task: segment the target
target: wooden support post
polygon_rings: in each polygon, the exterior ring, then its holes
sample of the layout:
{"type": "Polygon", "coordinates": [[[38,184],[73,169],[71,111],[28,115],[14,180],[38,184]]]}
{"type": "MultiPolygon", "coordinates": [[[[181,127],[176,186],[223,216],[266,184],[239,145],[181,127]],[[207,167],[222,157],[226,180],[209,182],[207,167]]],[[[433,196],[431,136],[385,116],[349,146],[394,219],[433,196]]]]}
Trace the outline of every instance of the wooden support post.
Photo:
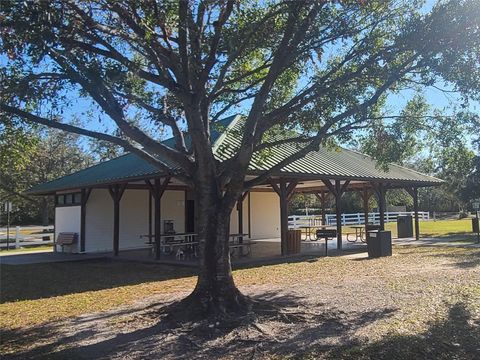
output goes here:
{"type": "MultiPolygon", "coordinates": [[[[237,204],[238,218],[238,232],[239,234],[243,234],[243,201],[240,199],[237,204]]],[[[243,241],[243,237],[240,237],[239,242],[242,243],[243,241]]]]}
{"type": "MultiPolygon", "coordinates": [[[[249,192],[246,192],[242,194],[237,202],[237,206],[238,224],[238,233],[243,235],[244,231],[243,214],[243,202],[247,196],[249,192]]],[[[239,236],[239,242],[243,244],[243,236],[239,236]]]]}
{"type": "Polygon", "coordinates": [[[126,184],[116,184],[109,187],[109,191],[114,203],[114,217],[113,240],[113,250],[114,256],[119,256],[119,236],[120,214],[120,201],[123,195],[124,191],[126,187],[126,184]]]}
{"type": "Polygon", "coordinates": [[[251,194],[249,190],[248,195],[248,234],[249,240],[251,237],[251,194]]]}
{"type": "Polygon", "coordinates": [[[415,239],[419,241],[420,235],[419,225],[418,206],[418,190],[417,186],[412,188],[405,188],[405,189],[412,197],[413,198],[414,212],[415,239]]]}
{"type": "Polygon", "coordinates": [[[368,220],[369,216],[369,201],[371,194],[371,193],[367,187],[365,185],[364,189],[359,191],[359,193],[362,199],[363,205],[364,214],[365,234],[367,233],[368,220]]]}
{"type": "Polygon", "coordinates": [[[152,227],[152,197],[150,191],[148,191],[149,204],[148,205],[148,218],[149,216],[148,223],[148,242],[151,243],[152,239],[153,232],[152,227]]]}
{"type": "Polygon", "coordinates": [[[340,180],[335,180],[335,188],[337,193],[336,200],[336,213],[337,235],[337,248],[338,250],[342,250],[343,245],[342,228],[342,216],[341,218],[342,212],[341,205],[340,180]]]}
{"type": "Polygon", "coordinates": [[[286,189],[286,182],[284,178],[280,178],[280,202],[281,224],[281,254],[286,256],[287,252],[287,248],[288,226],[288,203],[286,189]]]}
{"type": "Polygon", "coordinates": [[[333,185],[330,180],[323,180],[324,183],[330,191],[335,197],[336,216],[337,230],[337,250],[342,250],[343,241],[342,234],[342,215],[341,202],[341,198],[343,194],[346,190],[350,182],[349,180],[345,181],[343,185],[341,184],[340,180],[336,180],[333,185]]]}
{"type": "Polygon", "coordinates": [[[170,177],[166,177],[162,184],[159,178],[155,178],[153,183],[148,180],[145,181],[148,186],[150,190],[150,193],[154,200],[154,230],[155,256],[157,260],[160,259],[161,241],[161,198],[170,180],[170,177]]]}
{"type": "Polygon", "coordinates": [[[155,179],[154,182],[155,193],[154,198],[154,222],[155,250],[156,260],[160,259],[160,252],[161,237],[160,239],[161,233],[161,197],[159,194],[160,179],[155,179]]]}
{"type": "Polygon", "coordinates": [[[86,205],[91,192],[91,188],[82,188],[81,191],[81,209],[80,230],[80,252],[85,252],[86,230],[86,205]]]}
{"type": "Polygon", "coordinates": [[[379,206],[380,220],[380,224],[381,230],[385,230],[385,209],[386,205],[385,196],[385,188],[383,183],[380,183],[378,187],[379,193],[379,206]]]}
{"type": "Polygon", "coordinates": [[[326,225],[326,211],[325,207],[327,191],[320,191],[319,193],[315,193],[315,195],[318,199],[320,201],[321,207],[322,225],[326,225]]]}
{"type": "Polygon", "coordinates": [[[288,223],[288,203],[291,197],[298,182],[296,181],[290,181],[287,186],[287,180],[284,178],[280,178],[278,186],[275,182],[271,181],[271,185],[275,192],[279,195],[280,199],[280,204],[281,236],[281,254],[286,256],[287,252],[288,223]]]}
{"type": "Polygon", "coordinates": [[[413,191],[414,210],[415,228],[415,236],[416,240],[419,240],[420,236],[419,222],[418,205],[418,188],[414,186],[413,191]]]}

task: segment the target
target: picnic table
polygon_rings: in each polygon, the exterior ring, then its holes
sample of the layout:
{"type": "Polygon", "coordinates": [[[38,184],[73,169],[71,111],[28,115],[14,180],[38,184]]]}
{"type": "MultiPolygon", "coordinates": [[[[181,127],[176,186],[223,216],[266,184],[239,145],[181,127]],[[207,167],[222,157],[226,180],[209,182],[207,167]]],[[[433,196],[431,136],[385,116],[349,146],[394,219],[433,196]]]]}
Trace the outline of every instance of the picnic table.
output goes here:
{"type": "MultiPolygon", "coordinates": [[[[196,257],[197,255],[197,251],[198,241],[195,241],[196,233],[173,233],[169,234],[160,234],[160,249],[161,253],[168,254],[173,254],[176,248],[181,250],[192,254],[196,257]]],[[[140,235],[140,238],[146,238],[148,239],[146,243],[147,247],[151,249],[153,253],[155,250],[153,239],[156,238],[154,234],[140,235]]]]}
{"type": "Polygon", "coordinates": [[[247,234],[238,234],[230,234],[229,247],[230,251],[230,255],[233,257],[238,256],[236,257],[247,256],[251,254],[251,246],[257,243],[254,241],[243,239],[249,235],[247,234]]]}
{"type": "Polygon", "coordinates": [[[358,241],[359,240],[363,242],[367,241],[364,238],[364,225],[351,225],[350,227],[354,229],[355,231],[355,238],[354,240],[350,240],[349,237],[349,235],[353,235],[353,233],[347,233],[347,241],[353,243],[358,241]]]}
{"type": "Polygon", "coordinates": [[[330,229],[334,229],[336,228],[329,225],[302,225],[304,226],[299,226],[300,230],[304,229],[305,231],[305,238],[306,240],[315,241],[319,239],[315,236],[313,239],[312,236],[312,230],[315,234],[315,231],[319,229],[326,230],[330,229]]]}

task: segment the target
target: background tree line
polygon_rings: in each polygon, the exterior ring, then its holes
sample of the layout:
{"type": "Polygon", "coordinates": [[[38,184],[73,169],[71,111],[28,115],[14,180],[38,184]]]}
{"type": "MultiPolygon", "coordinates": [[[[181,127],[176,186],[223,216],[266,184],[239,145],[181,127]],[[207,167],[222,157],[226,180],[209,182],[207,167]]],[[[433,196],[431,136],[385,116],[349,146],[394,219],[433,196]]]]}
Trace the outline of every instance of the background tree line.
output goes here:
{"type": "Polygon", "coordinates": [[[27,127],[5,121],[0,124],[0,193],[1,215],[0,224],[5,224],[6,216],[3,204],[7,201],[13,202],[13,210],[11,214],[11,223],[20,225],[33,224],[49,225],[53,223],[53,212],[54,202],[52,196],[36,197],[26,195],[25,191],[37,184],[50,181],[57,178],[77,171],[101,161],[118,156],[122,153],[118,148],[99,141],[82,142],[78,135],[66,133],[53,129],[38,127],[27,127]]]}

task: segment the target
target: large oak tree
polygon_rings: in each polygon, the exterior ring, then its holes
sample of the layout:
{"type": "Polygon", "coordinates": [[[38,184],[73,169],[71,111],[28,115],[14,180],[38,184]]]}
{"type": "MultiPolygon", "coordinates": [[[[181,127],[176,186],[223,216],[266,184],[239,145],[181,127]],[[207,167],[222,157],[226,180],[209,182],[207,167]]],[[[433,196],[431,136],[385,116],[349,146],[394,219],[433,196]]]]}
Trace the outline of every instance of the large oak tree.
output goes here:
{"type": "Polygon", "coordinates": [[[201,264],[196,288],[186,301],[195,310],[220,315],[245,308],[249,302],[236,288],[232,276],[228,247],[229,216],[236,202],[244,191],[267,180],[272,174],[332,139],[347,140],[357,130],[386,119],[389,123],[402,120],[382,111],[386,96],[406,88],[447,85],[467,97],[479,97],[480,5],[478,0],[442,1],[425,14],[421,1],[311,1],[199,0],[195,1],[127,0],[121,1],[91,0],[11,1],[3,0],[0,12],[1,29],[2,85],[1,103],[2,119],[13,117],[28,122],[41,124],[120,145],[194,188],[199,211],[197,221],[201,253],[201,264]],[[240,145],[228,159],[218,160],[212,150],[210,138],[215,120],[234,111],[244,114],[240,145]],[[288,142],[298,144],[298,152],[277,164],[259,177],[245,179],[251,156],[288,142]],[[155,131],[168,129],[175,139],[175,147],[169,147],[147,133],[146,128],[155,131]],[[114,122],[122,137],[99,130],[106,121],[114,122]],[[68,124],[68,117],[74,113],[83,117],[84,127],[68,124]],[[81,111],[87,101],[96,111],[81,111]],[[176,163],[174,172],[166,163],[176,163]],[[141,117],[141,123],[132,120],[141,117]]]}

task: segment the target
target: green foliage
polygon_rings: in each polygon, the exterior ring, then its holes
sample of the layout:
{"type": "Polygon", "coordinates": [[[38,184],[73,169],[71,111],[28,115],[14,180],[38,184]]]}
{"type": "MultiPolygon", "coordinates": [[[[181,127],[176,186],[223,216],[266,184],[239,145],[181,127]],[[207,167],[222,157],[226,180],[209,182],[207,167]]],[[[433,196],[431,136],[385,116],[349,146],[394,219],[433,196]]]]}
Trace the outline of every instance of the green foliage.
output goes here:
{"type": "Polygon", "coordinates": [[[13,222],[24,223],[46,221],[46,216],[52,216],[52,202],[42,198],[32,198],[22,193],[34,185],[52,180],[84,168],[92,163],[92,157],[83,150],[78,141],[78,136],[67,134],[54,130],[37,131],[33,134],[28,135],[35,139],[34,143],[29,143],[28,153],[22,152],[21,161],[17,162],[19,157],[10,151],[6,153],[7,161],[2,163],[2,167],[0,175],[0,199],[8,197],[15,204],[15,210],[13,214],[13,222]]]}
{"type": "MultiPolygon", "coordinates": [[[[15,120],[34,122],[44,119],[53,127],[78,118],[87,130],[102,129],[118,141],[110,148],[105,146],[105,139],[91,133],[105,158],[115,155],[119,146],[138,153],[162,169],[158,154],[180,165],[177,176],[187,183],[198,174],[193,169],[211,169],[220,188],[234,183],[239,190],[245,180],[231,181],[251,159],[266,164],[272,152],[265,144],[280,137],[290,137],[300,152],[308,143],[313,151],[321,145],[335,148],[338,144],[353,143],[360,137],[362,149],[376,158],[384,169],[388,162],[404,163],[423,151],[426,142],[431,149],[436,135],[445,143],[434,146],[446,148],[450,136],[458,137],[443,114],[432,114],[421,92],[426,88],[442,84],[461,95],[465,106],[472,100],[480,100],[480,7],[477,0],[438,1],[428,13],[423,10],[423,1],[343,1],[339,2],[247,0],[235,3],[214,1],[185,3],[176,1],[156,2],[89,0],[76,1],[22,2],[11,0],[2,2],[0,55],[7,59],[0,68],[2,85],[1,106],[15,120]],[[247,126],[238,133],[238,146],[221,150],[230,154],[230,161],[220,164],[209,147],[213,127],[212,120],[237,111],[245,115],[247,126]],[[412,89],[419,91],[398,115],[386,107],[388,98],[412,89]],[[165,133],[170,128],[176,137],[176,151],[158,145],[158,141],[165,133]],[[183,146],[185,133],[191,133],[192,147],[183,146]],[[11,108],[34,115],[33,119],[11,108]]],[[[455,177],[468,169],[467,145],[455,159],[449,150],[434,150],[433,157],[444,165],[441,171],[436,166],[432,173],[455,177]]],[[[469,181],[474,188],[476,179],[473,174],[469,181]]],[[[455,121],[465,123],[459,112],[455,121]]]]}
{"type": "Polygon", "coordinates": [[[29,160],[30,156],[35,152],[35,146],[37,145],[38,139],[31,130],[26,127],[20,126],[11,122],[6,119],[2,118],[0,124],[0,174],[6,171],[7,169],[12,168],[17,170],[22,169],[29,160]]]}
{"type": "Polygon", "coordinates": [[[388,163],[391,162],[401,164],[416,154],[422,148],[420,133],[424,131],[427,127],[425,117],[428,113],[429,107],[424,97],[417,94],[407,104],[398,117],[393,118],[387,123],[380,120],[373,123],[371,127],[367,130],[367,134],[360,139],[362,152],[371,155],[379,161],[379,164],[388,170],[388,163]]]}

